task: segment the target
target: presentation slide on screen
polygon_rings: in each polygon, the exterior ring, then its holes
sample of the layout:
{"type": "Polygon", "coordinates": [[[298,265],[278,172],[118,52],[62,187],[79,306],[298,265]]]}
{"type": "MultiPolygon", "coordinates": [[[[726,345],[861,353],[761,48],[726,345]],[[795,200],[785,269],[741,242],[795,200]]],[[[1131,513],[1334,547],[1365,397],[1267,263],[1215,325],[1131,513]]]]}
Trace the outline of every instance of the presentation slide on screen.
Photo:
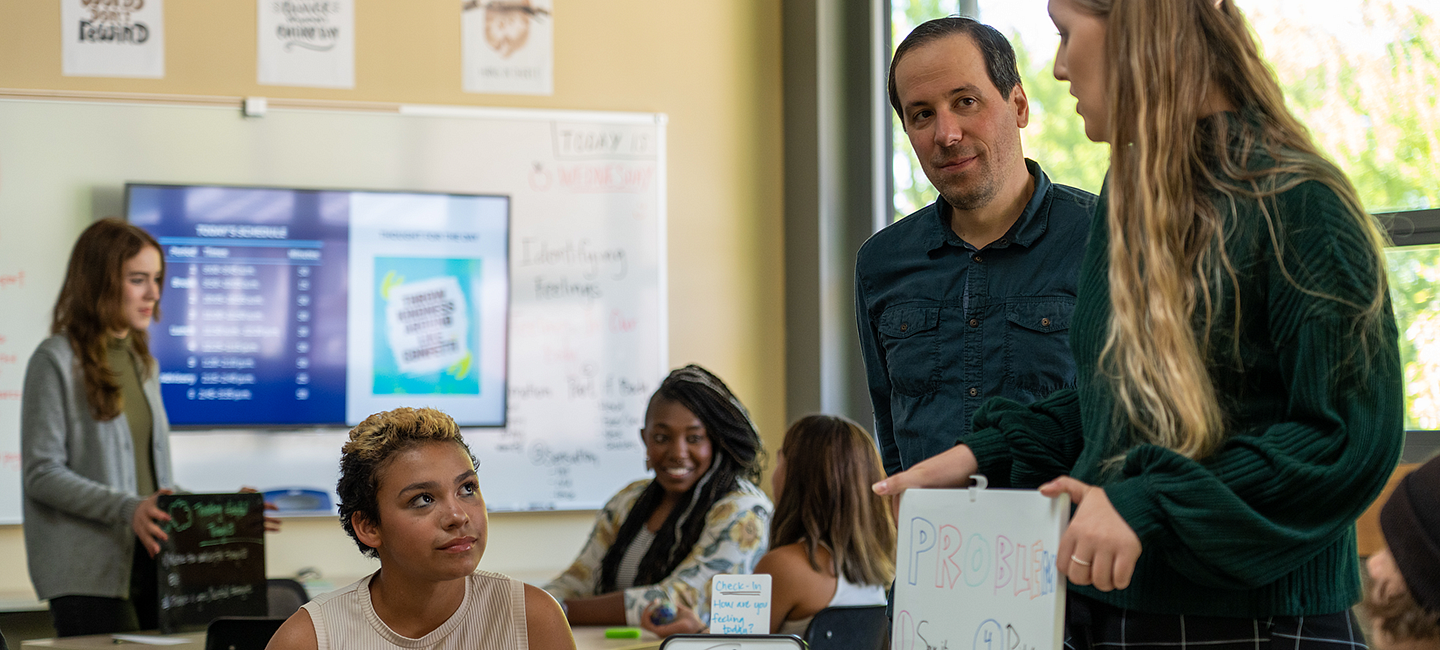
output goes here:
{"type": "Polygon", "coordinates": [[[508,198],[494,196],[132,184],[126,189],[129,219],[155,236],[163,249],[167,272],[159,322],[151,330],[151,351],[160,363],[162,391],[172,423],[178,426],[291,426],[356,424],[370,414],[399,406],[441,407],[466,426],[502,426],[505,422],[506,331],[508,299],[508,198]]]}
{"type": "Polygon", "coordinates": [[[443,410],[462,422],[503,421],[504,401],[503,383],[505,374],[505,311],[508,303],[507,232],[508,199],[496,197],[468,197],[464,201],[448,195],[404,195],[357,192],[351,196],[349,282],[352,289],[348,317],[352,335],[348,344],[347,420],[356,421],[372,413],[401,406],[429,405],[443,410]]]}

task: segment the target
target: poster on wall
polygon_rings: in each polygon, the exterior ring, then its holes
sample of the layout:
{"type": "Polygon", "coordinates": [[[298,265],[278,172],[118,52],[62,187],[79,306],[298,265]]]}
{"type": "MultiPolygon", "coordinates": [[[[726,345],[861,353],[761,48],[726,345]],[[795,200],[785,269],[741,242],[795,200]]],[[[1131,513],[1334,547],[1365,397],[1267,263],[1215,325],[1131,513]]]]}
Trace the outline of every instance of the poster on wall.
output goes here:
{"type": "Polygon", "coordinates": [[[553,13],[551,0],[465,0],[462,5],[463,71],[463,87],[466,92],[502,94],[553,95],[553,13]]]}
{"type": "Polygon", "coordinates": [[[62,73],[66,76],[93,76],[159,78],[164,77],[164,13],[162,0],[61,0],[62,35],[62,73]]]}
{"type": "Polygon", "coordinates": [[[257,57],[258,84],[350,89],[354,87],[354,67],[355,53],[353,0],[258,0],[257,57]]]}

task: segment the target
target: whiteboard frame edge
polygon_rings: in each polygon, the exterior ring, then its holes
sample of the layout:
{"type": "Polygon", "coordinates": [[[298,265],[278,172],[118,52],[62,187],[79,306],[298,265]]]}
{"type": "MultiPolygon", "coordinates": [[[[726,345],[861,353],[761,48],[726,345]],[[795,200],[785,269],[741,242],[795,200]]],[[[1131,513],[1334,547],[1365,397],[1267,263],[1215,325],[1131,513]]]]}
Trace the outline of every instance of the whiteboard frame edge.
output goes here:
{"type": "MultiPolygon", "coordinates": [[[[668,124],[668,114],[651,112],[607,111],[556,108],[546,109],[515,107],[493,107],[435,104],[392,104],[380,102],[348,102],[340,101],[310,104],[304,100],[288,100],[284,98],[271,98],[270,111],[291,111],[398,114],[405,116],[498,119],[524,121],[550,121],[655,126],[663,130],[668,124]]],[[[243,117],[241,109],[246,97],[192,96],[134,93],[31,93],[0,88],[0,101],[24,103],[44,103],[172,106],[190,108],[208,108],[233,112],[243,117]]]]}
{"type": "Polygon", "coordinates": [[[669,349],[669,325],[670,321],[668,283],[668,144],[667,135],[668,115],[658,112],[654,117],[658,141],[656,166],[658,179],[657,186],[657,243],[659,276],[658,281],[658,300],[661,317],[658,324],[659,354],[660,368],[657,369],[657,377],[665,377],[670,370],[669,349]]]}
{"type": "Polygon", "coordinates": [[[403,116],[426,117],[475,118],[526,121],[582,122],[665,127],[668,123],[668,116],[663,113],[582,110],[479,107],[452,105],[400,104],[398,113],[403,116]]]}

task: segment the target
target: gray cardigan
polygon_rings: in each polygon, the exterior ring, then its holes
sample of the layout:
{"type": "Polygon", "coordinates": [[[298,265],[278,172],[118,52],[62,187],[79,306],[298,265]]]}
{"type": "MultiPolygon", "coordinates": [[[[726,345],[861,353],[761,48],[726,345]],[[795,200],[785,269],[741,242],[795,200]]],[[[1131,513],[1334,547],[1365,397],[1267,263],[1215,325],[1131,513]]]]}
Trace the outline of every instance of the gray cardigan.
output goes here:
{"type": "MultiPolygon", "coordinates": [[[[29,362],[25,376],[21,418],[21,442],[24,506],[24,533],[30,576],[40,599],[77,595],[128,598],[130,573],[136,537],[130,524],[134,511],[146,495],[137,495],[133,442],[125,416],[98,422],[91,417],[79,364],[67,337],[57,334],[42,342],[29,362]]],[[[168,421],[161,399],[157,373],[151,373],[142,384],[153,419],[153,457],[158,486],[172,487],[168,421]]]]}

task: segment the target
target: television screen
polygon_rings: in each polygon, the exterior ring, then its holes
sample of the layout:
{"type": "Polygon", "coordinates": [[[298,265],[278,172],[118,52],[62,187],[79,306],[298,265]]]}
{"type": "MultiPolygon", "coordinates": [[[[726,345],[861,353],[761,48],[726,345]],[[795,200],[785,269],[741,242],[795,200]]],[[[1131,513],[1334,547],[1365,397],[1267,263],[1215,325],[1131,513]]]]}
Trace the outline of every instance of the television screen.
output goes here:
{"type": "Polygon", "coordinates": [[[355,425],[372,413],[401,406],[432,406],[444,410],[463,426],[503,426],[505,421],[509,198],[504,196],[128,183],[126,210],[130,221],[157,237],[167,266],[160,320],[151,329],[151,351],[160,364],[162,393],[171,423],[180,427],[223,427],[355,425]]]}

